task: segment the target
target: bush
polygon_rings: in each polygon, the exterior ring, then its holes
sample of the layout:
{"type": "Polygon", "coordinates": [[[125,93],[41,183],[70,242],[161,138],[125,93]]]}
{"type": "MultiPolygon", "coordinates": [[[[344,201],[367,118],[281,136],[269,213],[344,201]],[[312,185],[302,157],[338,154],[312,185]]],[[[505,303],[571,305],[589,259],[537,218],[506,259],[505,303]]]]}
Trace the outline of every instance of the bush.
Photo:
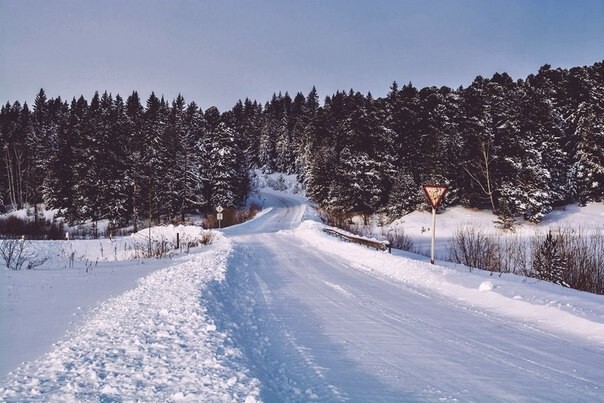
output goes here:
{"type": "Polygon", "coordinates": [[[0,241],[0,256],[4,260],[6,267],[12,270],[21,270],[25,264],[28,269],[32,269],[44,263],[46,259],[39,258],[36,252],[31,247],[31,241],[23,239],[4,239],[0,241]]]}
{"type": "Polygon", "coordinates": [[[473,227],[466,226],[457,230],[449,244],[449,252],[450,260],[454,262],[463,264],[471,268],[476,268],[493,271],[500,271],[500,266],[498,261],[499,249],[496,241],[491,237],[473,227]]]}
{"type": "Polygon", "coordinates": [[[412,239],[401,230],[396,229],[385,234],[384,235],[385,239],[390,243],[390,247],[406,251],[413,251],[414,245],[412,239]]]}
{"type": "Polygon", "coordinates": [[[597,230],[591,231],[583,229],[561,228],[535,239],[536,246],[533,250],[533,267],[532,276],[565,285],[575,289],[604,295],[604,235],[597,230]]]}
{"type": "Polygon", "coordinates": [[[498,247],[497,262],[496,267],[489,268],[489,270],[504,273],[511,273],[525,276],[529,276],[530,271],[531,249],[527,245],[526,240],[518,236],[504,236],[496,238],[498,247]]]}
{"type": "Polygon", "coordinates": [[[339,228],[352,233],[355,233],[353,223],[351,218],[352,214],[348,214],[335,210],[320,210],[319,215],[322,222],[330,226],[339,228]]]}
{"type": "Polygon", "coordinates": [[[156,258],[158,259],[172,256],[176,250],[183,251],[189,253],[190,249],[202,245],[207,245],[212,243],[214,239],[214,234],[209,231],[205,231],[196,237],[184,236],[180,239],[180,245],[176,246],[176,240],[170,241],[166,237],[162,236],[158,238],[150,238],[146,237],[146,240],[137,242],[133,245],[134,253],[134,258],[156,258]]]}
{"type": "MultiPolygon", "coordinates": [[[[223,213],[223,218],[220,223],[220,227],[224,228],[248,221],[257,215],[262,209],[258,204],[254,203],[245,209],[239,210],[232,208],[224,208],[223,213]]],[[[219,227],[219,225],[216,214],[210,214],[204,220],[203,227],[207,229],[219,227]]]]}
{"type": "Polygon", "coordinates": [[[565,280],[567,268],[567,259],[566,254],[563,250],[563,238],[559,235],[554,237],[550,230],[545,238],[537,244],[533,250],[532,275],[536,278],[564,286],[569,287],[565,280]]]}
{"type": "Polygon", "coordinates": [[[42,239],[59,240],[64,238],[64,227],[62,222],[53,222],[50,220],[41,219],[35,220],[10,215],[5,217],[0,217],[0,234],[7,238],[12,238],[16,239],[24,236],[29,239],[42,239]]]}
{"type": "Polygon", "coordinates": [[[449,245],[449,257],[451,261],[463,264],[471,268],[477,268],[502,273],[508,272],[535,278],[579,290],[604,295],[604,236],[601,232],[567,228],[561,229],[542,235],[535,235],[530,242],[518,237],[507,237],[488,235],[473,227],[464,227],[457,230],[449,245]]]}
{"type": "Polygon", "coordinates": [[[272,179],[271,177],[266,176],[266,185],[274,190],[280,191],[284,191],[288,189],[288,185],[285,178],[283,174],[279,174],[279,175],[276,179],[272,179]]]}

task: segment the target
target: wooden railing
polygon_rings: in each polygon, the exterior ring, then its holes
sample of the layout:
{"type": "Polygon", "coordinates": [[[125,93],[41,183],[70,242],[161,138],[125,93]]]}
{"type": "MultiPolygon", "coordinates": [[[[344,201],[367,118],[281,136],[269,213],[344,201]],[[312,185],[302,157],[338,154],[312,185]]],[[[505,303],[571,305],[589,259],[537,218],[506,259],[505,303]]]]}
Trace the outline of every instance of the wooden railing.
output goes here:
{"type": "Polygon", "coordinates": [[[380,241],[372,240],[348,234],[342,232],[331,228],[324,228],[323,231],[333,236],[335,236],[345,241],[364,245],[368,247],[373,248],[377,250],[387,251],[391,254],[391,249],[390,245],[388,241],[380,241]]]}

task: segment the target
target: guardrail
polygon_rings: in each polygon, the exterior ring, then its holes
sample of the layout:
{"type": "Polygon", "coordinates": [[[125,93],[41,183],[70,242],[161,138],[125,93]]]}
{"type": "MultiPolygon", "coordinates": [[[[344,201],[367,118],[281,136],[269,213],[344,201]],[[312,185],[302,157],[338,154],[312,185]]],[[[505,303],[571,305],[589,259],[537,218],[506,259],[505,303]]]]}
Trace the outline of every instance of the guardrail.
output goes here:
{"type": "Polygon", "coordinates": [[[344,233],[331,228],[324,228],[323,231],[331,235],[341,239],[347,242],[351,242],[364,245],[368,247],[373,248],[377,250],[387,251],[391,254],[391,249],[390,245],[388,241],[378,241],[360,237],[344,233]]]}

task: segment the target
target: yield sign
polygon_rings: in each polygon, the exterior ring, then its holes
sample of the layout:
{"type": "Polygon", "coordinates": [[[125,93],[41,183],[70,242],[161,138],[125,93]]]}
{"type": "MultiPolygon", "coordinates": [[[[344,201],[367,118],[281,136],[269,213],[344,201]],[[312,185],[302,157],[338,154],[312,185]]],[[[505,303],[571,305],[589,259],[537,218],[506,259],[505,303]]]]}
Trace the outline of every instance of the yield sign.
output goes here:
{"type": "Polygon", "coordinates": [[[423,185],[423,189],[427,196],[431,205],[435,209],[437,209],[445,194],[447,190],[447,186],[437,185],[423,185]]]}

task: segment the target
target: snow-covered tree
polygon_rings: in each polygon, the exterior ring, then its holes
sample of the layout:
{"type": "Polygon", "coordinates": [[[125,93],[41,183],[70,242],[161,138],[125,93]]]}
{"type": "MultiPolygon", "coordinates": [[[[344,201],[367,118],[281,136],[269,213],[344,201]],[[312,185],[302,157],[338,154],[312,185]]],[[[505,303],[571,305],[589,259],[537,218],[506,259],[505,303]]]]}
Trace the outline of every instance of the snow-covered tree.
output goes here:
{"type": "Polygon", "coordinates": [[[205,173],[208,179],[208,199],[211,209],[217,206],[228,207],[235,207],[240,203],[238,187],[238,177],[239,171],[237,165],[237,153],[235,141],[235,133],[222,122],[209,133],[209,140],[207,154],[207,164],[205,173]]]}
{"type": "Polygon", "coordinates": [[[178,195],[180,203],[180,213],[183,220],[186,212],[200,211],[206,204],[206,201],[203,196],[203,185],[205,173],[203,169],[203,160],[207,158],[207,154],[204,141],[205,131],[205,121],[202,112],[193,101],[186,109],[185,118],[185,131],[181,140],[179,160],[178,164],[182,178],[182,187],[178,195]]]}
{"type": "Polygon", "coordinates": [[[576,143],[576,154],[574,166],[576,190],[580,204],[584,205],[589,202],[602,200],[604,197],[604,99],[600,98],[599,100],[595,99],[591,102],[585,102],[581,103],[574,117],[576,120],[576,131],[574,135],[576,143]]]}

